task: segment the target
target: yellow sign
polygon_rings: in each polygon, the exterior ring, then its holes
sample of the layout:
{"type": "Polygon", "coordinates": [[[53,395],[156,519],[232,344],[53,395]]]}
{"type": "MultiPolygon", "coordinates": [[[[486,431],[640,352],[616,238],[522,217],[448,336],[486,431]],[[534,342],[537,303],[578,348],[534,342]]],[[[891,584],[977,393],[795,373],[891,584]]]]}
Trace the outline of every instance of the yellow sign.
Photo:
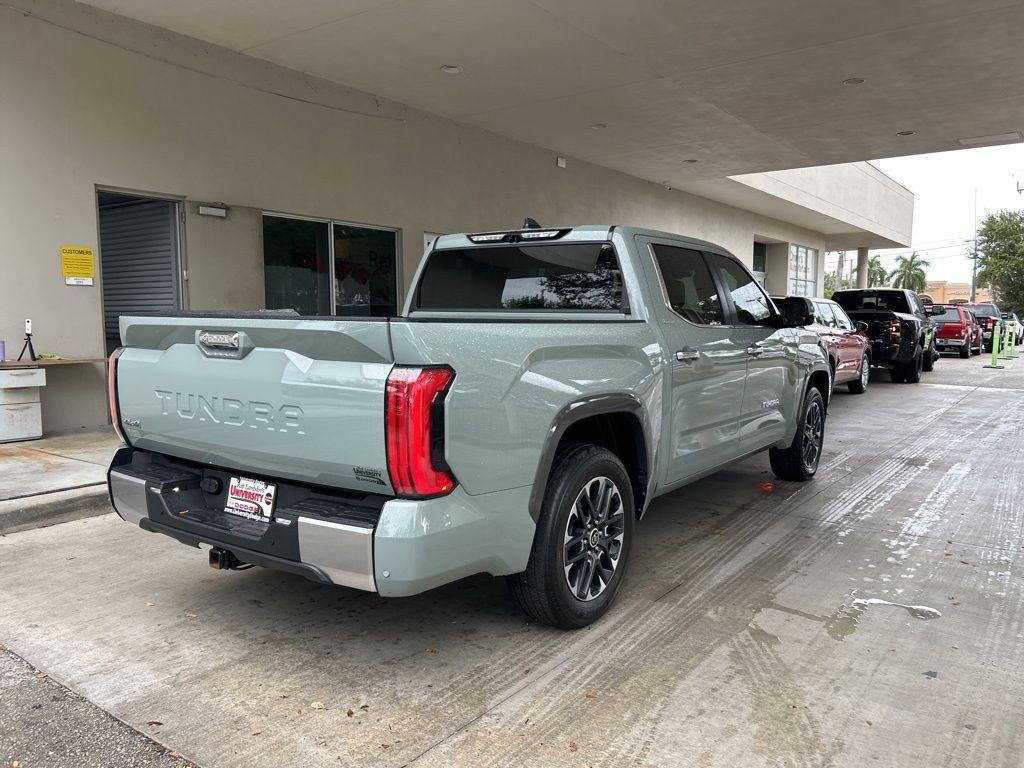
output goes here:
{"type": "Polygon", "coordinates": [[[91,286],[94,282],[95,273],[94,250],[89,247],[63,245],[60,250],[62,275],[67,285],[82,285],[91,286]]]}

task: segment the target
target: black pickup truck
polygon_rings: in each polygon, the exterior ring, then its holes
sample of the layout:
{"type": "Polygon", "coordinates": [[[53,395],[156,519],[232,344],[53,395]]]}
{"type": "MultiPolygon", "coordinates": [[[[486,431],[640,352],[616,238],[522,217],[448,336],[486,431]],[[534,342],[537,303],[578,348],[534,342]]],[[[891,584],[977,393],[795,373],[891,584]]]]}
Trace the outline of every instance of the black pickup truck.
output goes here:
{"type": "Polygon", "coordinates": [[[872,346],[872,365],[888,368],[892,381],[916,383],[920,381],[922,371],[931,371],[935,360],[939,357],[935,343],[935,325],[930,307],[926,307],[915,292],[903,289],[875,288],[836,291],[831,299],[838,303],[854,321],[861,321],[867,324],[872,346]]]}

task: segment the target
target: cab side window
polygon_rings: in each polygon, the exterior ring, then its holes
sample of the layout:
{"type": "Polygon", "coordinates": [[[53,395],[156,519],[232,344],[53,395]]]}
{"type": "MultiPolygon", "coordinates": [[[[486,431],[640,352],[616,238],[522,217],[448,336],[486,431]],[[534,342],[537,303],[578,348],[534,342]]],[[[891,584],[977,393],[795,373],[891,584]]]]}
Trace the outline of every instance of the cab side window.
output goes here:
{"type": "Polygon", "coordinates": [[[832,306],[824,302],[818,302],[814,302],[815,308],[815,319],[817,324],[828,327],[837,327],[836,319],[832,306]]]}
{"type": "Polygon", "coordinates": [[[848,331],[854,330],[854,324],[842,308],[837,305],[829,305],[834,313],[838,328],[848,331]]]}
{"type": "Polygon", "coordinates": [[[718,273],[735,306],[738,323],[754,325],[760,323],[774,314],[770,301],[753,277],[735,260],[715,253],[708,253],[707,256],[712,266],[718,273]]]}
{"type": "Polygon", "coordinates": [[[669,305],[675,313],[692,323],[700,325],[721,325],[724,321],[723,305],[710,272],[701,253],[696,250],[659,244],[652,244],[652,249],[669,305]]]}

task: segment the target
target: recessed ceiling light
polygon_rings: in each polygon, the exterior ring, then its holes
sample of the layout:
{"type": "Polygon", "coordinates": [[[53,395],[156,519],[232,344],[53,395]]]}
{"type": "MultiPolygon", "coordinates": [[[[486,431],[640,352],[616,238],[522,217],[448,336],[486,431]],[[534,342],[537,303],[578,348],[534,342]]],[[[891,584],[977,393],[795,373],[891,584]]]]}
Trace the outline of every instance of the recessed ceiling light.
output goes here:
{"type": "Polygon", "coordinates": [[[605,123],[595,123],[590,126],[592,129],[597,130],[602,130],[607,128],[609,126],[605,123]]]}
{"type": "Polygon", "coordinates": [[[913,130],[907,130],[903,131],[899,131],[896,135],[900,137],[906,137],[916,135],[917,132],[913,130]]]}
{"type": "Polygon", "coordinates": [[[958,143],[963,146],[974,146],[990,144],[1021,142],[1022,136],[1020,132],[1008,132],[1010,133],[995,134],[982,136],[959,138],[958,143]]]}
{"type": "Polygon", "coordinates": [[[681,161],[682,163],[687,164],[693,164],[698,162],[698,160],[693,158],[688,158],[690,159],[685,159],[681,161]]]}
{"type": "Polygon", "coordinates": [[[849,86],[860,85],[866,82],[864,78],[856,77],[851,78],[843,79],[842,84],[849,86]]]}
{"type": "Polygon", "coordinates": [[[463,66],[456,64],[448,64],[440,66],[440,72],[447,74],[458,74],[463,72],[463,66]]]}

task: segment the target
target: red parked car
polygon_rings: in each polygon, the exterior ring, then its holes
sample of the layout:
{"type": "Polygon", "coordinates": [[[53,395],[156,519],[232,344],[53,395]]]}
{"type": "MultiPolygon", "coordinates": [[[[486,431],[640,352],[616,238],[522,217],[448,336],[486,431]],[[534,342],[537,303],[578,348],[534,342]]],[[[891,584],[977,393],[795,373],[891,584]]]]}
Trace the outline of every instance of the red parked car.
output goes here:
{"type": "Polygon", "coordinates": [[[961,358],[967,359],[973,354],[981,354],[983,350],[983,340],[982,329],[972,311],[961,305],[935,305],[936,309],[940,307],[944,310],[943,314],[934,314],[933,321],[937,324],[936,339],[936,349],[940,352],[958,352],[961,358]]]}
{"type": "MultiPolygon", "coordinates": [[[[863,394],[868,386],[871,363],[871,343],[866,334],[867,326],[864,322],[854,323],[842,308],[834,301],[813,297],[815,323],[807,328],[817,333],[826,347],[832,368],[834,385],[845,383],[852,394],[863,394]]],[[[797,296],[774,299],[778,305],[797,296]]]]}

